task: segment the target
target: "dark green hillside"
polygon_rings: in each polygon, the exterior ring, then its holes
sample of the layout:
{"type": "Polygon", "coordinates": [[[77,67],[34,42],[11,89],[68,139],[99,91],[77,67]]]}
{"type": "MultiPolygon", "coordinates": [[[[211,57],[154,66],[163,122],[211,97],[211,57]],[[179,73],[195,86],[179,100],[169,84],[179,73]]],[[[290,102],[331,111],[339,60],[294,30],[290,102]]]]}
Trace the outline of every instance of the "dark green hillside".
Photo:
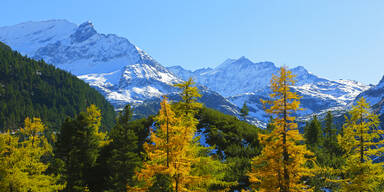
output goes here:
{"type": "Polygon", "coordinates": [[[68,115],[72,117],[80,112],[85,110],[90,104],[94,104],[101,109],[103,120],[102,119],[103,127],[107,129],[111,127],[114,123],[115,113],[112,105],[107,102],[103,96],[84,82],[73,75],[57,68],[42,61],[36,61],[23,56],[16,52],[11,50],[8,46],[0,42],[0,130],[3,131],[7,129],[14,129],[18,128],[26,117],[40,117],[43,121],[50,129],[57,130],[68,115]]]}

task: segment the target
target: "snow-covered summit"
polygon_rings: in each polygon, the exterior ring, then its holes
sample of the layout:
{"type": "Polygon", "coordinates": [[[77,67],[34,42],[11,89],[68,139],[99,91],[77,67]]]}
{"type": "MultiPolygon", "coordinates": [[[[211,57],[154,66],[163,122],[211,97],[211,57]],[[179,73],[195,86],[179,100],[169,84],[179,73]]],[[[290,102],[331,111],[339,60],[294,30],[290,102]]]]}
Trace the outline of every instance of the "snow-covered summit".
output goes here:
{"type": "MultiPolygon", "coordinates": [[[[264,113],[263,106],[260,102],[260,99],[266,99],[270,91],[269,87],[272,74],[278,74],[279,68],[273,63],[268,61],[255,63],[245,57],[241,57],[238,59],[228,59],[218,66],[213,69],[205,70],[201,73],[200,70],[193,71],[185,70],[181,67],[169,67],[168,69],[174,73],[179,75],[181,79],[186,79],[192,77],[199,83],[221,94],[239,107],[241,107],[245,101],[250,109],[250,114],[262,120],[268,119],[268,116],[264,113]]],[[[348,80],[338,80],[334,81],[319,77],[311,73],[301,65],[300,66],[290,69],[295,76],[296,84],[292,88],[302,96],[302,107],[306,109],[299,114],[305,115],[322,111],[328,109],[338,107],[344,107],[354,100],[357,95],[370,87],[357,82],[348,80]]]]}
{"type": "Polygon", "coordinates": [[[78,26],[78,27],[75,32],[71,36],[71,40],[72,38],[73,42],[80,42],[84,41],[97,34],[96,30],[95,30],[93,25],[91,21],[87,21],[78,26]]]}
{"type": "Polygon", "coordinates": [[[0,28],[0,41],[4,42],[14,49],[35,59],[44,59],[46,62],[77,75],[105,94],[110,101],[115,104],[125,104],[129,102],[141,102],[152,97],[158,97],[164,94],[175,91],[172,85],[181,81],[141,49],[131,43],[125,38],[110,34],[108,35],[98,33],[94,27],[92,22],[88,21],[78,25],[69,22],[65,20],[51,20],[39,22],[29,22],[0,28]]]}
{"type": "MultiPolygon", "coordinates": [[[[33,22],[29,22],[7,27],[0,27],[0,41],[4,42],[14,49],[35,59],[43,59],[48,63],[52,64],[62,69],[69,71],[85,81],[102,93],[115,107],[115,109],[119,110],[128,103],[132,104],[140,109],[144,108],[152,101],[156,101],[156,107],[159,107],[159,101],[161,96],[166,94],[171,96],[180,91],[172,85],[183,81],[161,65],[143,50],[131,43],[128,39],[112,34],[105,35],[97,32],[92,22],[88,21],[78,25],[69,22],[65,20],[49,20],[51,21],[33,22]]],[[[206,103],[206,106],[216,109],[228,114],[236,115],[239,109],[227,100],[215,92],[205,88],[201,89],[203,96],[201,101],[206,103]]],[[[147,108],[137,113],[142,113],[155,110],[147,108]]]]}
{"type": "MultiPolygon", "coordinates": [[[[243,56],[238,59],[228,59],[218,66],[213,69],[191,71],[185,70],[181,67],[169,67],[168,69],[177,74],[179,74],[182,79],[187,79],[192,76],[198,82],[214,90],[227,97],[252,92],[268,89],[272,75],[277,73],[280,69],[273,63],[268,61],[255,63],[243,56]]],[[[302,85],[329,81],[318,77],[308,72],[304,67],[300,66],[290,70],[296,75],[297,85],[301,86],[302,85]]]]}

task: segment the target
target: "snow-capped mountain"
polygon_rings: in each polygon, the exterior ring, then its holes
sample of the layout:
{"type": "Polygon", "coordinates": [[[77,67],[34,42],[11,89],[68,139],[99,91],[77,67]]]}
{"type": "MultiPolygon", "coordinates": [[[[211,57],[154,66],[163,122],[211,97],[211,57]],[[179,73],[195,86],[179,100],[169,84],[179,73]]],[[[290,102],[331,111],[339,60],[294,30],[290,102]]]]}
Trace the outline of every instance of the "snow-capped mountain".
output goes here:
{"type": "Polygon", "coordinates": [[[42,59],[62,69],[69,71],[98,89],[115,105],[139,102],[154,97],[159,97],[164,94],[176,91],[172,85],[181,81],[147,54],[124,38],[113,35],[98,34],[92,23],[88,21],[78,26],[65,20],[51,20],[42,22],[29,22],[20,24],[13,26],[0,28],[0,41],[3,41],[14,49],[35,59],[42,59]]]}
{"type": "MultiPolygon", "coordinates": [[[[229,59],[214,69],[206,68],[193,71],[186,70],[179,66],[167,68],[174,73],[179,75],[184,80],[190,77],[194,78],[199,84],[206,86],[224,96],[240,108],[245,101],[250,109],[250,115],[264,121],[269,117],[264,113],[263,106],[259,99],[267,99],[270,92],[269,86],[272,74],[277,74],[279,69],[273,62],[265,62],[255,63],[244,57],[237,59],[229,59]]],[[[292,88],[302,96],[301,100],[303,111],[299,111],[299,115],[303,116],[331,109],[339,109],[345,107],[354,100],[357,95],[370,88],[358,82],[347,80],[338,80],[334,81],[319,77],[309,72],[304,67],[300,66],[289,70],[291,70],[295,76],[296,84],[292,88]]]]}
{"type": "MultiPolygon", "coordinates": [[[[21,53],[36,59],[43,59],[48,63],[52,64],[62,69],[69,71],[85,81],[105,95],[108,100],[118,109],[128,103],[138,106],[145,101],[150,101],[159,100],[160,96],[167,94],[173,94],[179,90],[172,86],[172,85],[183,81],[161,65],[146,53],[131,43],[125,38],[110,34],[107,35],[98,33],[91,22],[87,21],[79,26],[65,20],[50,20],[39,22],[27,22],[12,26],[0,27],[0,40],[21,53]]],[[[202,100],[208,106],[222,111],[228,114],[234,115],[238,113],[238,108],[215,92],[202,87],[203,96],[202,100]]]]}
{"type": "MultiPolygon", "coordinates": [[[[270,62],[255,63],[244,57],[237,59],[229,59],[214,69],[210,68],[205,68],[194,71],[186,70],[179,66],[166,68],[161,65],[146,53],[131,43],[125,38],[110,34],[102,34],[98,33],[91,22],[87,21],[80,25],[63,20],[50,20],[39,22],[27,22],[12,26],[0,27],[0,40],[21,53],[36,59],[42,59],[62,69],[69,71],[90,84],[106,96],[108,100],[118,108],[128,103],[133,104],[140,108],[144,106],[143,101],[157,102],[161,95],[167,94],[172,95],[177,91],[172,85],[192,77],[202,86],[203,98],[201,99],[207,106],[220,110],[225,113],[234,115],[238,114],[239,109],[245,101],[250,109],[250,116],[249,121],[260,124],[258,119],[265,122],[268,118],[259,99],[266,99],[269,93],[269,85],[272,74],[276,74],[279,69],[274,63],[270,62]]],[[[302,66],[291,69],[296,76],[297,84],[293,87],[302,97],[302,107],[306,109],[299,114],[303,116],[331,109],[342,109],[354,100],[356,96],[370,87],[354,81],[344,80],[333,81],[318,77],[308,71],[302,66]]]]}

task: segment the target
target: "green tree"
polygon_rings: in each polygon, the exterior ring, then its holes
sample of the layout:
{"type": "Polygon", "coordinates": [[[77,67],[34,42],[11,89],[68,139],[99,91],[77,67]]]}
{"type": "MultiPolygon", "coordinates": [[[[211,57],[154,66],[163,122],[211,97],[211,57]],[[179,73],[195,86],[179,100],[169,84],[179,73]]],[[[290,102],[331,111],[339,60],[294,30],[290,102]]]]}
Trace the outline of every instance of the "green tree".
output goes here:
{"type": "Polygon", "coordinates": [[[325,188],[330,189],[333,191],[337,191],[340,187],[338,185],[328,181],[336,178],[329,171],[326,171],[330,168],[340,168],[343,162],[342,152],[338,146],[336,138],[337,137],[335,127],[334,129],[332,113],[328,112],[325,119],[324,135],[319,121],[315,115],[312,120],[308,122],[304,129],[304,135],[306,139],[306,143],[309,149],[316,155],[316,159],[318,163],[319,169],[317,169],[314,177],[309,178],[308,184],[314,187],[314,191],[320,191],[325,188]]]}
{"type": "Polygon", "coordinates": [[[129,104],[125,106],[123,111],[119,114],[116,126],[110,131],[110,139],[112,140],[108,147],[110,151],[110,157],[107,161],[108,173],[107,183],[108,181],[109,190],[114,191],[125,191],[128,185],[132,186],[135,184],[133,178],[135,174],[135,169],[141,162],[138,152],[138,138],[135,133],[130,126],[130,121],[132,117],[132,110],[129,104]]]}
{"type": "Polygon", "coordinates": [[[337,130],[333,122],[333,116],[331,112],[329,111],[326,116],[325,121],[324,133],[323,144],[323,150],[326,156],[323,161],[321,163],[334,168],[339,168],[343,162],[342,158],[343,152],[342,148],[339,145],[337,139],[337,130]]]}
{"type": "Polygon", "coordinates": [[[249,111],[249,109],[247,105],[246,106],[246,102],[245,101],[240,111],[240,115],[245,122],[247,115],[248,117],[249,111]]]}
{"type": "Polygon", "coordinates": [[[322,145],[322,135],[323,137],[321,125],[316,115],[314,115],[312,120],[308,123],[307,124],[304,129],[304,137],[306,140],[306,144],[311,148],[313,148],[318,147],[322,145]]]}
{"type": "Polygon", "coordinates": [[[215,153],[211,154],[211,156],[216,158],[224,163],[228,165],[228,169],[225,169],[225,181],[230,182],[237,182],[237,184],[230,186],[231,191],[240,191],[249,188],[250,185],[247,173],[251,167],[251,159],[259,154],[261,149],[258,136],[260,129],[253,125],[251,125],[233,116],[224,114],[216,110],[204,107],[200,111],[198,115],[199,122],[198,126],[198,130],[204,138],[206,144],[215,148],[215,153]]]}
{"type": "Polygon", "coordinates": [[[101,123],[101,112],[97,109],[95,105],[91,105],[86,112],[82,112],[74,119],[68,119],[64,122],[60,131],[56,145],[55,156],[57,158],[56,162],[63,162],[64,166],[64,171],[65,181],[67,184],[65,191],[72,191],[70,192],[82,191],[88,188],[92,191],[93,168],[95,167],[99,152],[101,147],[106,144],[105,133],[98,131],[101,123]]]}
{"type": "Polygon", "coordinates": [[[59,69],[52,65],[47,64],[43,61],[37,61],[24,56],[12,50],[7,46],[0,42],[0,131],[4,132],[8,130],[16,131],[19,127],[23,126],[24,120],[27,116],[34,117],[40,117],[48,128],[50,132],[58,132],[62,124],[67,116],[73,117],[81,111],[84,111],[89,104],[96,104],[102,111],[102,121],[103,129],[109,129],[113,127],[115,118],[115,112],[112,105],[96,90],[83,81],[68,72],[59,69]]]}

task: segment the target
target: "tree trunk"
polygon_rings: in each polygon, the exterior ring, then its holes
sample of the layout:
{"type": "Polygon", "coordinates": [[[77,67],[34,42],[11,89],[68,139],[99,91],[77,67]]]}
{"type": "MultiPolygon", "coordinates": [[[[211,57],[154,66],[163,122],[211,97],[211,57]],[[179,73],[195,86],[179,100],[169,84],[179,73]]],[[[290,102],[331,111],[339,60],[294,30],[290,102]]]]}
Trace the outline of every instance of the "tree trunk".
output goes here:
{"type": "Polygon", "coordinates": [[[289,154],[288,154],[286,142],[287,138],[287,115],[287,97],[286,92],[287,94],[286,85],[286,81],[284,81],[284,94],[283,92],[284,100],[284,107],[283,111],[284,119],[283,141],[283,169],[284,179],[283,188],[280,190],[283,192],[289,192],[289,186],[290,180],[287,165],[288,167],[289,154]]]}
{"type": "Polygon", "coordinates": [[[169,168],[169,121],[166,107],[164,107],[164,110],[166,118],[166,135],[167,151],[167,168],[169,168]]]}
{"type": "Polygon", "coordinates": [[[359,114],[361,115],[360,118],[360,163],[363,163],[364,161],[364,143],[363,132],[362,128],[363,120],[363,114],[359,114]]]}

